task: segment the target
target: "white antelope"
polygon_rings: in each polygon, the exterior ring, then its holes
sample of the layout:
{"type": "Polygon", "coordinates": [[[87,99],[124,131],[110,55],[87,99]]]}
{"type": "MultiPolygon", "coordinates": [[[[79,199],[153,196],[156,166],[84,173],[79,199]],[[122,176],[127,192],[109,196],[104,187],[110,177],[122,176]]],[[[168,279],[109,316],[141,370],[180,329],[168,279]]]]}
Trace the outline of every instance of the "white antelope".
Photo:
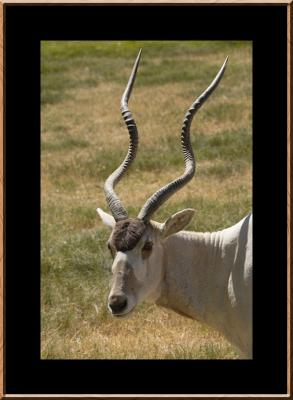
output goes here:
{"type": "Polygon", "coordinates": [[[210,233],[202,233],[182,231],[194,216],[194,209],[185,209],[173,215],[163,224],[150,220],[151,215],[169,198],[192,178],[195,172],[195,160],[190,141],[190,125],[196,112],[215,89],[223,76],[227,59],[210,85],[190,107],[184,118],[181,134],[181,143],[184,156],[185,168],[183,175],[161,188],[148,199],[136,218],[129,218],[126,210],[115,192],[114,187],[125,173],[136,156],[138,141],[138,134],[136,124],[127,106],[134,82],[140,58],[140,52],[135,63],[127,86],[121,100],[121,112],[130,134],[130,142],[127,155],[123,162],[107,179],[104,186],[106,199],[112,215],[106,213],[99,208],[97,210],[102,220],[112,231],[107,244],[114,258],[112,267],[113,281],[108,300],[108,308],[114,317],[123,317],[131,313],[139,302],[146,300],[207,324],[224,334],[229,341],[236,346],[244,358],[252,358],[252,215],[248,215],[235,225],[221,231],[210,233]]]}

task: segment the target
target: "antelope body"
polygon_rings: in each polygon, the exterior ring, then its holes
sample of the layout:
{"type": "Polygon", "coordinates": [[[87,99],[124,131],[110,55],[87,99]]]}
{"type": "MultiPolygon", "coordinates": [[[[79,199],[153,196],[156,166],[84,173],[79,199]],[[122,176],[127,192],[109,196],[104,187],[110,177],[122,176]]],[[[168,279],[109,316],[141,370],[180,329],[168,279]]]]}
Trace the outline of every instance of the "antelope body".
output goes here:
{"type": "Polygon", "coordinates": [[[192,105],[185,116],[181,134],[181,140],[184,157],[185,169],[183,175],[161,188],[149,198],[136,218],[129,218],[126,210],[115,192],[114,187],[134,160],[138,144],[138,135],[135,122],[128,108],[128,102],[135,78],[140,57],[139,53],[127,86],[121,101],[121,110],[130,135],[130,143],[128,153],[124,161],[110,176],[105,183],[105,195],[112,215],[104,212],[99,207],[97,210],[102,220],[112,231],[107,245],[113,256],[113,281],[108,300],[108,308],[114,317],[124,317],[134,310],[135,306],[142,301],[146,300],[171,309],[178,313],[205,323],[221,332],[232,344],[236,346],[244,358],[252,358],[252,215],[248,215],[235,225],[221,231],[210,233],[202,233],[183,231],[194,215],[194,209],[185,209],[173,215],[164,223],[159,223],[150,219],[151,215],[172,195],[189,181],[195,173],[195,161],[189,137],[192,117],[217,86],[225,71],[226,60],[214,80],[192,105]]]}

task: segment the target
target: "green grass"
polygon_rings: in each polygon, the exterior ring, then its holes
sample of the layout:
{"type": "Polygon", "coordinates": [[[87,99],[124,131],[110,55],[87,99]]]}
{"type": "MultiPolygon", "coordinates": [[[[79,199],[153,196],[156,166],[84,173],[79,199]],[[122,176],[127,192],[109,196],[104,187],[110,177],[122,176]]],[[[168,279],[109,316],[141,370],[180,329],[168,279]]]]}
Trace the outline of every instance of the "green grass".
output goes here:
{"type": "MultiPolygon", "coordinates": [[[[227,177],[233,173],[235,169],[240,172],[244,170],[251,162],[252,155],[251,150],[251,136],[248,130],[240,131],[234,129],[230,131],[219,132],[216,136],[207,136],[202,133],[198,133],[192,140],[192,144],[196,150],[196,155],[199,160],[210,160],[216,162],[219,160],[225,160],[225,164],[220,167],[213,165],[203,172],[204,174],[213,175],[213,174],[227,177]],[[221,171],[226,172],[223,175],[221,171]]],[[[92,180],[99,176],[103,179],[107,178],[113,170],[113,166],[118,166],[120,162],[125,156],[125,149],[119,148],[110,149],[106,152],[102,147],[94,152],[88,151],[88,153],[79,154],[65,161],[60,164],[56,164],[53,158],[48,169],[48,174],[53,181],[58,185],[64,186],[64,179],[67,183],[69,178],[73,179],[85,179],[92,180]]],[[[172,137],[162,141],[158,147],[158,143],[151,145],[144,149],[143,154],[138,154],[134,169],[138,172],[149,171],[158,172],[164,169],[174,167],[182,169],[183,156],[180,147],[178,147],[178,137],[172,137]]],[[[46,144],[42,146],[42,151],[63,151],[73,149],[76,147],[82,148],[89,147],[88,141],[80,140],[76,140],[72,139],[67,141],[58,141],[46,144]]]]}
{"type": "Polygon", "coordinates": [[[235,223],[251,210],[251,162],[252,158],[251,83],[251,42],[52,42],[44,41],[41,46],[41,96],[42,102],[41,125],[42,176],[41,225],[41,323],[42,333],[41,350],[43,358],[199,358],[238,358],[233,349],[219,334],[200,324],[153,305],[141,304],[130,319],[114,321],[107,312],[106,303],[111,277],[111,257],[105,245],[110,232],[99,221],[95,210],[98,206],[107,209],[103,192],[103,181],[124,158],[128,145],[128,135],[120,114],[119,102],[139,48],[143,48],[142,58],[132,97],[129,104],[139,128],[140,145],[137,157],[130,171],[117,187],[117,192],[128,209],[130,216],[136,216],[146,199],[161,186],[183,172],[183,159],[180,147],[180,129],[185,112],[192,102],[211,81],[227,55],[229,60],[225,75],[216,91],[199,112],[192,123],[191,138],[197,160],[196,177],[182,190],[174,196],[155,214],[154,219],[162,221],[181,209],[192,207],[196,209],[196,214],[188,229],[200,231],[210,231],[224,228],[235,223]]]}
{"type": "Polygon", "coordinates": [[[92,87],[100,83],[109,81],[124,84],[128,78],[129,60],[137,56],[138,51],[142,46],[145,59],[144,68],[140,73],[140,78],[136,86],[155,85],[163,85],[171,82],[192,82],[196,83],[204,78],[208,72],[212,74],[215,69],[219,67],[228,52],[231,58],[240,49],[251,51],[249,42],[208,42],[182,42],[175,41],[171,42],[148,41],[134,42],[105,42],[101,41],[93,42],[55,42],[43,41],[41,48],[41,67],[42,75],[47,77],[42,83],[41,98],[43,104],[58,102],[65,98],[70,98],[70,89],[92,87]],[[215,61],[207,63],[205,61],[205,55],[212,55],[215,61]],[[201,60],[196,65],[189,60],[192,58],[201,60]],[[173,57],[177,58],[175,65],[173,57]]]}

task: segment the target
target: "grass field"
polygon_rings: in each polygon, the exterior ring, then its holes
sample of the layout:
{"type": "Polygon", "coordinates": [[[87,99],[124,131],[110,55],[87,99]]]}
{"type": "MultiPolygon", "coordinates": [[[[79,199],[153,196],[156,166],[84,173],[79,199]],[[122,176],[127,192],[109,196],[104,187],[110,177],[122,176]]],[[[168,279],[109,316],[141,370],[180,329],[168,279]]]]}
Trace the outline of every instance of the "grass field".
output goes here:
{"type": "Polygon", "coordinates": [[[102,225],[95,211],[98,206],[108,212],[103,192],[104,180],[125,156],[128,146],[128,134],[120,113],[120,100],[139,48],[143,48],[142,58],[135,86],[129,105],[139,129],[140,145],[137,158],[127,176],[117,187],[117,192],[133,218],[153,192],[183,171],[183,162],[179,137],[184,114],[193,101],[210,83],[227,55],[229,60],[225,75],[216,91],[194,118],[191,131],[193,145],[197,158],[197,175],[185,188],[170,199],[153,217],[161,223],[173,213],[188,207],[196,208],[196,215],[188,229],[200,231],[211,231],[221,229],[238,222],[252,208],[252,75],[252,50],[250,42],[42,42],[41,51],[41,213],[41,357],[48,359],[107,359],[112,358],[135,359],[178,359],[182,358],[203,359],[234,359],[238,357],[233,349],[221,335],[196,322],[154,305],[141,304],[129,319],[115,320],[107,312],[106,301],[109,289],[111,258],[106,246],[109,231],[102,225]]]}

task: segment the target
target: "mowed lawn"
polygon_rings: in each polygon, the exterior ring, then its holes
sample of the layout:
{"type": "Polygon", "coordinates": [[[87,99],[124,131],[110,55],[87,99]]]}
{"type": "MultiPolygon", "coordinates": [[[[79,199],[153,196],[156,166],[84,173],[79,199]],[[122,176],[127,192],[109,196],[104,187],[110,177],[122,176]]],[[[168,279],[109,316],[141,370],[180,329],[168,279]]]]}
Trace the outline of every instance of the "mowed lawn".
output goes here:
{"type": "Polygon", "coordinates": [[[250,42],[42,42],[41,51],[41,213],[41,357],[48,359],[185,359],[234,359],[238,356],[229,344],[220,334],[201,324],[154,305],[145,303],[138,306],[129,318],[116,320],[109,315],[106,304],[111,278],[110,266],[112,260],[106,245],[109,232],[100,221],[95,210],[100,207],[108,211],[103,192],[104,181],[125,156],[128,148],[128,133],[120,113],[120,100],[139,49],[143,49],[138,75],[129,105],[139,129],[140,143],[137,158],[126,177],[117,186],[117,192],[129,211],[130,216],[135,217],[146,200],[153,192],[183,172],[184,167],[180,144],[180,132],[184,115],[194,99],[210,84],[227,55],[229,60],[225,74],[219,86],[195,117],[190,131],[197,160],[196,177],[169,201],[152,217],[161,223],[175,212],[188,207],[196,208],[196,214],[188,230],[209,231],[222,229],[237,222],[252,209],[252,48],[250,42]]]}

